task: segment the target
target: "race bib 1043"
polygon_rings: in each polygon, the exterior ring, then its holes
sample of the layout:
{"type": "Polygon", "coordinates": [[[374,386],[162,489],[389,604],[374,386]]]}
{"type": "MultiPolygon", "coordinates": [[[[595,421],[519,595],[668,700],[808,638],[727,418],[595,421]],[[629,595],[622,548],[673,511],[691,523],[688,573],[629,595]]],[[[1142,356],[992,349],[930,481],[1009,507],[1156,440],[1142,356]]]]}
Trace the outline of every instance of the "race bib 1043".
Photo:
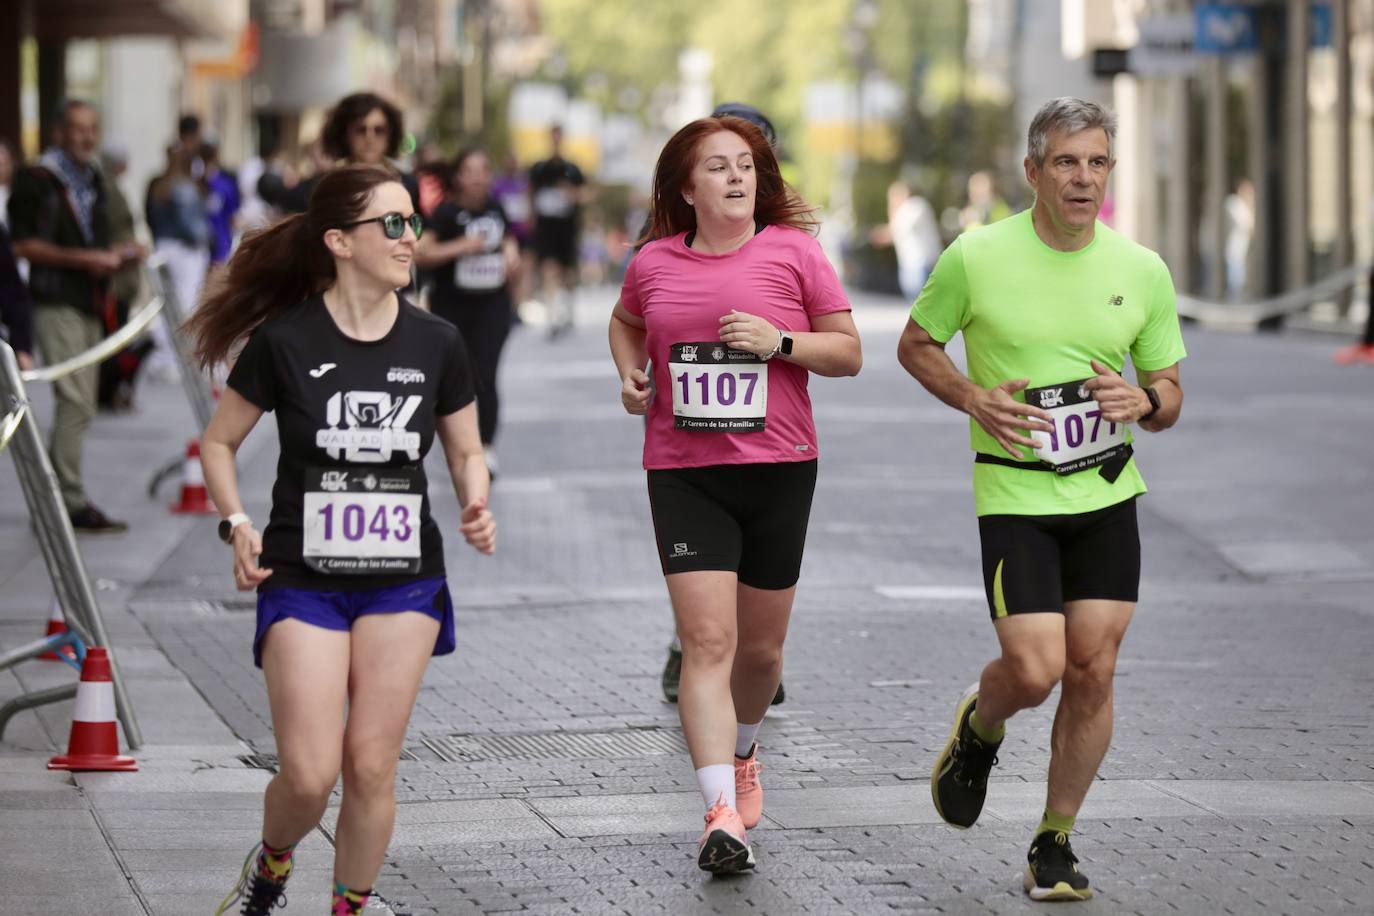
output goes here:
{"type": "Polygon", "coordinates": [[[329,469],[311,468],[306,471],[303,516],[303,559],[313,571],[330,574],[419,573],[421,558],[420,530],[423,492],[419,471],[411,468],[329,469]]]}
{"type": "Polygon", "coordinates": [[[767,403],[768,365],[760,357],[747,351],[731,349],[719,341],[671,344],[667,367],[672,383],[674,426],[678,429],[721,432],[755,432],[765,429],[767,403]]]}
{"type": "Polygon", "coordinates": [[[1048,411],[1054,431],[1030,430],[1030,437],[1038,443],[1034,450],[1037,457],[1049,464],[1060,474],[1070,474],[1099,465],[1117,456],[1125,449],[1126,425],[1109,421],[1103,418],[1098,404],[1083,386],[1087,379],[1057,385],[1025,389],[1026,403],[1048,411]]]}

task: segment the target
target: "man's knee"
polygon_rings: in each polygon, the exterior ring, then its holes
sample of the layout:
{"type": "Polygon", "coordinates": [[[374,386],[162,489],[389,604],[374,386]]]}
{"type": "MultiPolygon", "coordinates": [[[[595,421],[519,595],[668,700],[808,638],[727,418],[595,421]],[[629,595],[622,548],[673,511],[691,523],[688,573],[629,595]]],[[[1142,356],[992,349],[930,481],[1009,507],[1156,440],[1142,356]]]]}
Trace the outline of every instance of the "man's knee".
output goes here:
{"type": "Polygon", "coordinates": [[[1017,653],[1004,657],[1016,694],[1031,708],[1042,704],[1050,695],[1065,673],[1064,657],[1051,652],[1039,653],[1017,653]]]}
{"type": "Polygon", "coordinates": [[[1089,654],[1076,654],[1070,657],[1063,673],[1064,689],[1080,699],[1097,703],[1104,702],[1110,694],[1115,672],[1117,653],[1112,647],[1104,647],[1101,651],[1089,654]]]}

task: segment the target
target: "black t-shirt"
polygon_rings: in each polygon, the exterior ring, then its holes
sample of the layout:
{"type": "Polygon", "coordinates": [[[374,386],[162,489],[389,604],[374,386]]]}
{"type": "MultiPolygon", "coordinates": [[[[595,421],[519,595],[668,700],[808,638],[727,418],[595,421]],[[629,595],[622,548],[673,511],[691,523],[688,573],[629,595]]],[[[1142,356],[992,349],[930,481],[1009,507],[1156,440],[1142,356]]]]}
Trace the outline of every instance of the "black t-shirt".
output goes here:
{"type": "Polygon", "coordinates": [[[319,295],[267,321],[253,332],[228,378],[228,385],[261,410],[276,411],[280,454],[260,564],[275,571],[259,589],[302,588],[345,591],[383,587],[444,574],[442,537],[430,514],[423,460],[434,440],[437,417],[454,413],[475,400],[472,367],[459,333],[451,324],[401,300],[397,320],[384,338],[366,343],[346,336],[332,320],[319,295]],[[316,556],[306,557],[307,539],[316,556]]]}
{"type": "Polygon", "coordinates": [[[494,200],[489,200],[480,209],[466,209],[455,202],[446,200],[434,209],[427,222],[429,230],[434,232],[441,243],[465,236],[480,236],[484,242],[483,251],[431,267],[433,277],[432,300],[435,306],[450,306],[498,297],[504,298],[507,288],[507,275],[503,241],[511,231],[509,221],[502,207],[494,200]]]}
{"type": "Polygon", "coordinates": [[[537,162],[531,168],[529,174],[536,223],[569,224],[576,220],[578,213],[576,189],[585,183],[585,178],[579,168],[571,162],[560,157],[537,162]]]}

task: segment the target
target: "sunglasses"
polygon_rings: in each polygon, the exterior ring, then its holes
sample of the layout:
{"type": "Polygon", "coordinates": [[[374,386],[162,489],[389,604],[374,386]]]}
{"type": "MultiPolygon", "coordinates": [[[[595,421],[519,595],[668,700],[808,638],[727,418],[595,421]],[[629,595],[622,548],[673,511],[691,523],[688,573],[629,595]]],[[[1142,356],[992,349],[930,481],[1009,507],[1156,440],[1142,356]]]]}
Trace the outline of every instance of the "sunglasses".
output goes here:
{"type": "Polygon", "coordinates": [[[356,135],[363,136],[371,135],[377,137],[384,137],[389,135],[390,130],[388,125],[369,125],[360,123],[355,125],[351,128],[351,132],[356,135]]]}
{"type": "Polygon", "coordinates": [[[390,212],[381,216],[358,220],[345,224],[339,228],[349,228],[369,223],[380,223],[386,238],[397,241],[403,237],[407,224],[411,228],[417,241],[423,232],[423,217],[418,213],[413,213],[408,217],[398,212],[390,212]]]}

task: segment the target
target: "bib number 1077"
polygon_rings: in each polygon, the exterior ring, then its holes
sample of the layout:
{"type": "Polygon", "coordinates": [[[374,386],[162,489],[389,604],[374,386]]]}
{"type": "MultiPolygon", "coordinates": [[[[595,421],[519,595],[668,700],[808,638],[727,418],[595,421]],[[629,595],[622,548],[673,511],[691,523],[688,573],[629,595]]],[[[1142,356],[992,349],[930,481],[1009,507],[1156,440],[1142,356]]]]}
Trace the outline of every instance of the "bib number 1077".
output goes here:
{"type": "Polygon", "coordinates": [[[1049,431],[1031,430],[1030,437],[1037,442],[1035,455],[1062,473],[1076,472],[1106,461],[1124,446],[1127,426],[1103,418],[1100,407],[1083,385],[1084,380],[1026,390],[1027,403],[1048,411],[1053,429],[1049,431]]]}

